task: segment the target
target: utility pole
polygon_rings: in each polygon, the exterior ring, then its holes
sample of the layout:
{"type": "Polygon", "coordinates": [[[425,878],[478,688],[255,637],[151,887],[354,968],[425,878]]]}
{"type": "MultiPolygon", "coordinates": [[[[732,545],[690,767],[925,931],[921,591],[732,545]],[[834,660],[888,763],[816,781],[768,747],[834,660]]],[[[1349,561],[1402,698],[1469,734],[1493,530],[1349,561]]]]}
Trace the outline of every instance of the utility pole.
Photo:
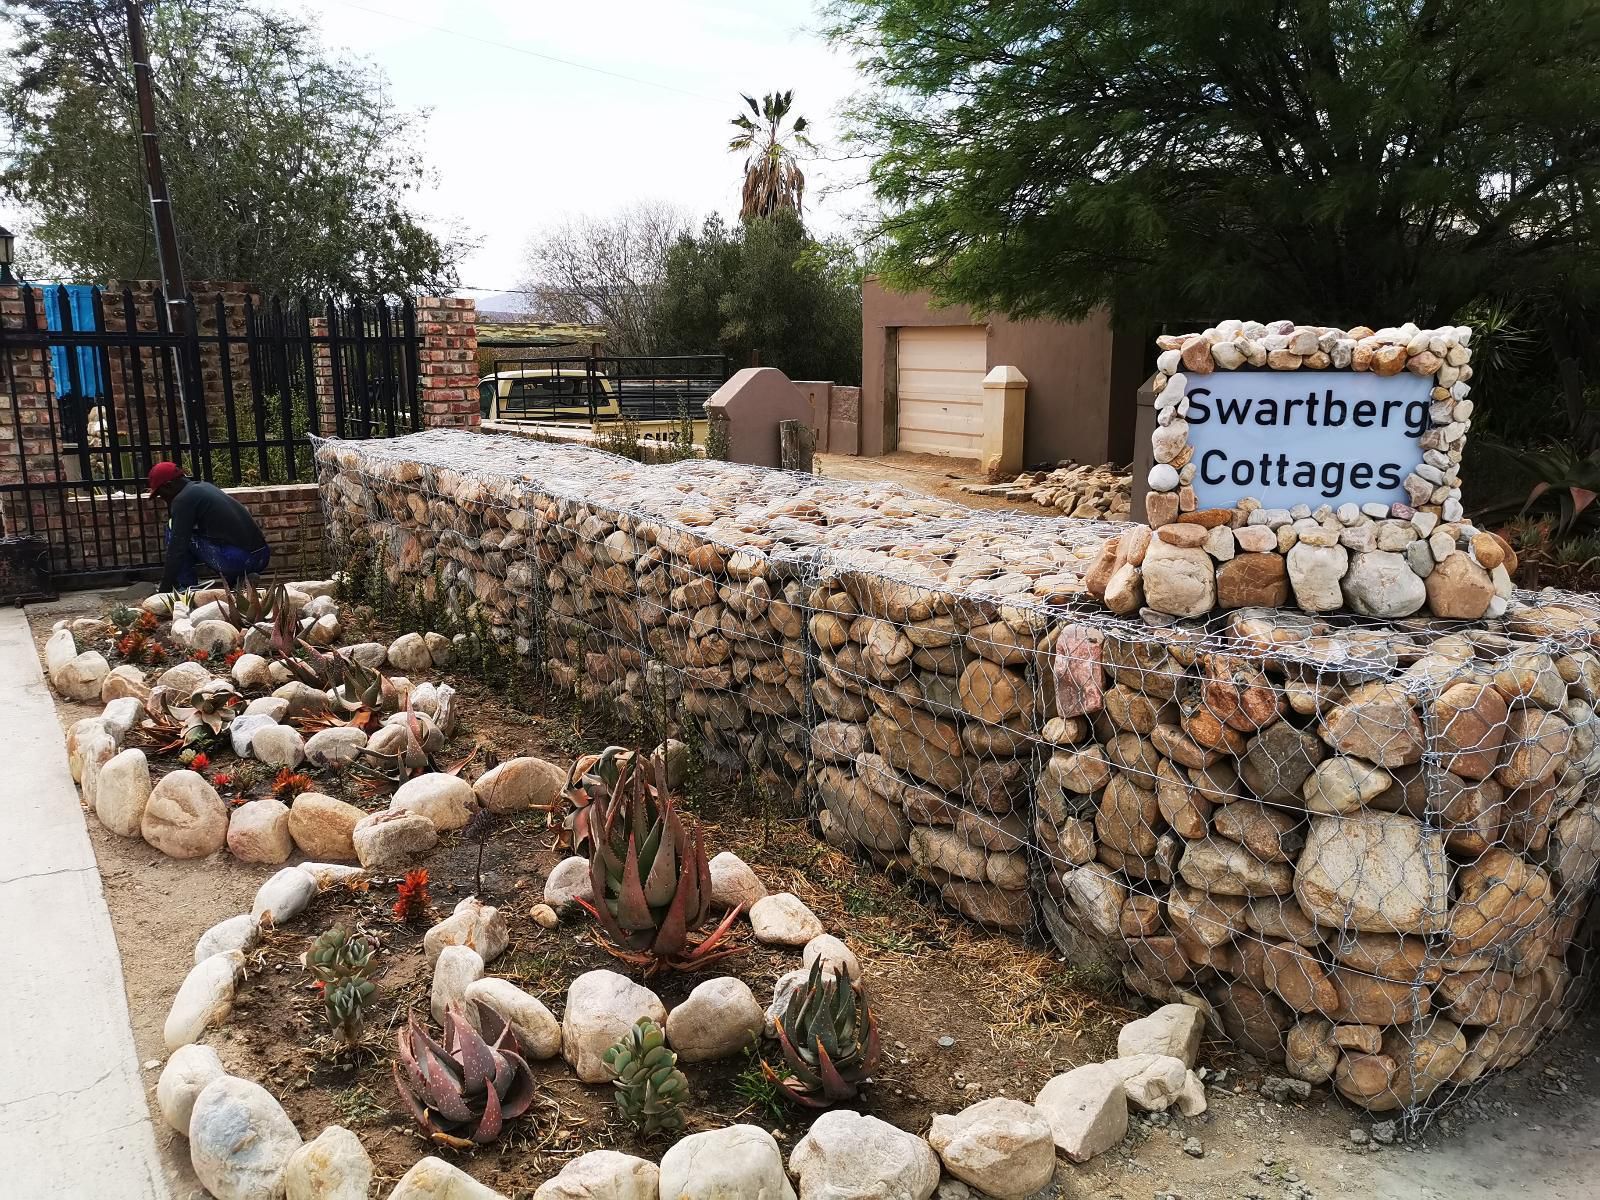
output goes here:
{"type": "MultiPolygon", "coordinates": [[[[175,233],[171,203],[162,168],[156,124],[152,75],[139,0],[126,0],[128,31],[149,200],[156,241],[161,282],[171,332],[185,337],[171,352],[183,408],[186,440],[196,455],[202,478],[211,478],[202,449],[205,444],[205,412],[199,384],[199,367],[196,345],[190,338],[195,329],[175,233]]],[[[173,460],[183,463],[179,429],[171,431],[173,460]]]]}
{"type": "Polygon", "coordinates": [[[139,0],[126,0],[127,22],[150,207],[156,239],[160,275],[173,333],[188,333],[192,325],[186,286],[173,223],[171,202],[164,178],[158,143],[151,72],[139,0]]]}

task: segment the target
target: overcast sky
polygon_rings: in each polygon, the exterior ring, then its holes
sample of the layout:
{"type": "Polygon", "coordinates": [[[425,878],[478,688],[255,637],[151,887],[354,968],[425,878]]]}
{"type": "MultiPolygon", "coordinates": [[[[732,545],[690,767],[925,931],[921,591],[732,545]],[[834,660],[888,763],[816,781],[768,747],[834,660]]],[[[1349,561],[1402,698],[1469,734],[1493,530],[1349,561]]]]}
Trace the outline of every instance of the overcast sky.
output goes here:
{"type": "MultiPolygon", "coordinates": [[[[462,227],[480,242],[462,266],[461,282],[495,292],[523,282],[523,251],[529,235],[571,213],[607,213],[638,199],[658,197],[699,214],[737,212],[741,159],[725,149],[741,94],[794,88],[796,106],[826,139],[839,132],[832,113],[857,86],[851,63],[815,33],[819,20],[813,0],[460,0],[272,0],[277,6],[315,17],[327,45],[364,55],[385,70],[400,105],[430,110],[422,139],[438,185],[421,203],[431,222],[462,227]]],[[[818,197],[824,183],[856,177],[856,167],[817,161],[807,168],[809,221],[820,232],[838,228],[846,212],[861,205],[860,196],[818,197]]]]}

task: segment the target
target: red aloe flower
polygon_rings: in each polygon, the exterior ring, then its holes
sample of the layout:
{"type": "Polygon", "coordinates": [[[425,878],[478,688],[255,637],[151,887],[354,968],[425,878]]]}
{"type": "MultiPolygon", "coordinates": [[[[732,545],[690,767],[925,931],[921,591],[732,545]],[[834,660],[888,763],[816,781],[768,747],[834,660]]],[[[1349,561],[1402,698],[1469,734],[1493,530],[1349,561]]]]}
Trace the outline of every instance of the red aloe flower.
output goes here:
{"type": "Polygon", "coordinates": [[[408,922],[424,915],[431,901],[428,888],[429,878],[427,868],[417,868],[409,871],[397,888],[397,898],[393,907],[393,913],[397,919],[408,922]]]}

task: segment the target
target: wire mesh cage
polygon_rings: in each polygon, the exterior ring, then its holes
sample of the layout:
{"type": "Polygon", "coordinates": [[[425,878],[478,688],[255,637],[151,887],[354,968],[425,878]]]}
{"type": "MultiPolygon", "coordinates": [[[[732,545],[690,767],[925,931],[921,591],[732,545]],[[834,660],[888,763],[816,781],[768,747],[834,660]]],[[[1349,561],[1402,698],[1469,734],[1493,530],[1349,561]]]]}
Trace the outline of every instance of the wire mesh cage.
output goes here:
{"type": "Polygon", "coordinates": [[[1515,1063],[1568,1016],[1592,973],[1596,874],[1600,864],[1600,748],[1593,705],[1600,690],[1599,605],[1583,595],[1522,593],[1499,622],[1379,621],[1244,608],[1193,621],[1117,617],[1084,595],[1082,577],[1118,526],[975,511],[907,491],[721,463],[637,464],[594,450],[434,430],[386,441],[316,443],[329,527],[336,544],[378,560],[387,584],[473,621],[560,687],[626,715],[664,714],[716,759],[804,795],[829,843],[922,881],[965,918],[999,929],[1044,931],[1073,962],[1103,964],[1141,995],[1197,1005],[1238,1046],[1367,1108],[1422,1120],[1484,1075],[1515,1063]]]}

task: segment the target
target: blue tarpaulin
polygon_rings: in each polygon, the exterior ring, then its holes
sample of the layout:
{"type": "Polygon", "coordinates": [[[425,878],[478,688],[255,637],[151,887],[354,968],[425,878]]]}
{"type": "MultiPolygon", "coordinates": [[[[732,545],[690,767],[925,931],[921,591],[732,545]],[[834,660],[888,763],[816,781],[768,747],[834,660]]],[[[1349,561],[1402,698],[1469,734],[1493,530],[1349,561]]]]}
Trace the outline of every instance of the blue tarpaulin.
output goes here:
{"type": "MultiPolygon", "coordinates": [[[[51,346],[51,355],[55,394],[58,399],[70,395],[97,400],[105,395],[104,383],[98,349],[88,346],[51,346]]],[[[51,284],[42,288],[49,332],[59,332],[66,328],[78,331],[97,331],[92,285],[51,284]],[[62,300],[64,294],[66,299],[64,315],[62,300]]]]}

